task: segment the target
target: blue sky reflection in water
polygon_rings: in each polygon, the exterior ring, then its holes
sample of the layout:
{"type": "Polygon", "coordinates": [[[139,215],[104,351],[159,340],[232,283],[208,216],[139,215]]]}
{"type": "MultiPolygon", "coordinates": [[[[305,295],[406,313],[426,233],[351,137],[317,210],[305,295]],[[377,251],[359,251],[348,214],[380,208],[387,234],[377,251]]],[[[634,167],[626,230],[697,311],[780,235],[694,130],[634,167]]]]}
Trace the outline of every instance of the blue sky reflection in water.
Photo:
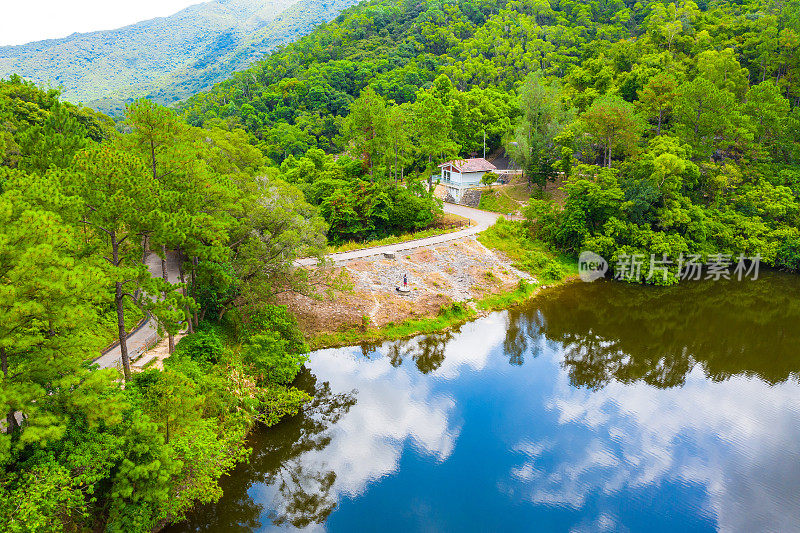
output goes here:
{"type": "Polygon", "coordinates": [[[368,347],[325,350],[313,354],[303,384],[318,391],[319,400],[306,416],[253,436],[254,459],[225,482],[222,502],[201,509],[175,530],[269,530],[277,528],[342,531],[363,530],[532,530],[617,531],[794,530],[800,523],[800,386],[797,375],[800,314],[795,303],[800,286],[795,279],[773,273],[750,288],[721,283],[713,292],[707,284],[671,289],[650,289],[609,283],[565,286],[521,310],[493,314],[450,333],[368,347]],[[618,315],[624,300],[635,305],[626,318],[618,315]],[[744,313],[752,305],[760,306],[758,315],[744,313]]]}

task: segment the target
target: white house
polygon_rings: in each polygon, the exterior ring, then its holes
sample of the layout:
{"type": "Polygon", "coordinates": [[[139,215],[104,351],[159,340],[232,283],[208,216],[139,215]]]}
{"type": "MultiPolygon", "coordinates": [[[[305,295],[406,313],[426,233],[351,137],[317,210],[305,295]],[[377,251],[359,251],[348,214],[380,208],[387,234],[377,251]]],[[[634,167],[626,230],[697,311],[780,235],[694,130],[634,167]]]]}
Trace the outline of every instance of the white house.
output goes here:
{"type": "Polygon", "coordinates": [[[460,202],[466,190],[478,186],[482,177],[488,172],[493,172],[497,170],[496,166],[483,158],[474,158],[470,159],[449,161],[439,166],[441,169],[441,174],[440,183],[447,188],[447,192],[456,202],[460,202]]]}

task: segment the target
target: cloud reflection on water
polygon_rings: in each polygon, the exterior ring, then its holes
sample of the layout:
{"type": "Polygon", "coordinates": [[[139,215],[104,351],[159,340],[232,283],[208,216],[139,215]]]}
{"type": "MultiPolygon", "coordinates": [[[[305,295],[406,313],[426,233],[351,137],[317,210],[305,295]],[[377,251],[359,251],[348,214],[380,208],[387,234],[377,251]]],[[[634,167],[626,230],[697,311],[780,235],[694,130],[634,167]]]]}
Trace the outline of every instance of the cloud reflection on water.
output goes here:
{"type": "MultiPolygon", "coordinates": [[[[313,354],[310,363],[317,378],[328,383],[333,394],[356,391],[357,402],[326,432],[330,440],[325,447],[308,451],[295,459],[294,469],[305,472],[304,476],[311,479],[326,478],[329,472],[336,473],[331,485],[324,493],[333,504],[344,498],[354,498],[365,492],[371,483],[397,472],[403,451],[408,446],[423,456],[427,456],[440,463],[447,460],[454,450],[462,425],[456,416],[456,400],[452,395],[434,390],[437,381],[457,379],[463,372],[474,372],[484,370],[491,353],[502,343],[505,336],[505,317],[501,314],[494,314],[475,323],[465,325],[458,335],[443,339],[440,362],[426,376],[411,364],[421,352],[438,350],[421,344],[427,340],[423,337],[383,344],[367,358],[359,348],[321,350],[313,354]],[[408,365],[396,359],[406,356],[408,365]]],[[[273,488],[261,485],[254,488],[251,495],[258,501],[271,503],[272,515],[278,517],[291,515],[284,507],[291,502],[273,488]]],[[[306,529],[318,530],[319,524],[309,524],[306,529]]]]}
{"type": "Polygon", "coordinates": [[[243,528],[242,516],[267,527],[355,529],[374,517],[392,516],[391,529],[476,529],[481,518],[486,528],[520,529],[531,520],[550,520],[550,526],[575,531],[626,531],[654,526],[732,531],[796,531],[800,522],[800,361],[797,350],[800,307],[780,299],[798,285],[796,280],[774,275],[762,284],[710,288],[706,283],[655,291],[615,284],[564,287],[537,300],[531,307],[496,313],[454,331],[372,346],[325,350],[313,354],[302,384],[317,397],[303,415],[262,433],[253,457],[220,503],[194,518],[195,530],[243,528]],[[759,310],[756,317],[743,315],[743,305],[759,310]],[[226,514],[225,504],[239,509],[226,514]]]}
{"type": "MultiPolygon", "coordinates": [[[[497,481],[512,500],[522,493],[530,504],[581,509],[590,499],[607,498],[669,483],[701,487],[707,496],[694,511],[724,530],[788,530],[800,523],[800,503],[791,497],[800,485],[800,434],[800,396],[795,379],[771,386],[759,379],[738,375],[723,381],[710,381],[699,364],[687,373],[682,387],[658,388],[639,380],[628,384],[613,380],[598,390],[574,387],[560,345],[541,336],[528,339],[526,351],[540,356],[535,368],[549,367],[554,386],[542,408],[556,415],[543,440],[520,434],[509,452],[521,459],[508,473],[510,479],[497,481]]],[[[397,473],[406,446],[440,464],[454,453],[464,422],[452,388],[459,379],[508,366],[508,361],[490,356],[501,352],[506,337],[508,314],[498,313],[466,326],[456,335],[438,340],[443,345],[431,350],[423,338],[384,344],[366,359],[358,348],[317,351],[311,362],[314,374],[331,384],[334,393],[356,389],[358,402],[329,430],[330,443],[322,449],[311,451],[300,457],[304,469],[336,472],[329,496],[336,501],[360,496],[377,480],[397,473]],[[420,371],[417,355],[426,349],[444,356],[426,375],[420,371]]],[[[585,516],[575,530],[621,530],[626,526],[614,513],[602,511],[591,519],[585,516]]]]}
{"type": "MultiPolygon", "coordinates": [[[[512,484],[534,504],[580,508],[597,495],[612,496],[622,491],[632,491],[669,482],[703,487],[708,498],[697,512],[712,519],[721,531],[794,531],[800,523],[800,500],[795,497],[800,481],[800,395],[794,379],[768,387],[761,379],[739,375],[720,382],[709,381],[701,368],[695,367],[687,376],[683,387],[659,389],[639,381],[628,385],[615,381],[596,391],[573,387],[566,369],[559,370],[553,394],[546,407],[555,413],[558,426],[542,444],[523,438],[514,448],[523,458],[522,462],[511,470],[512,484]],[[579,446],[575,446],[575,427],[584,428],[585,439],[579,446]]],[[[557,352],[549,352],[549,360],[554,367],[560,367],[564,356],[557,352]]]]}

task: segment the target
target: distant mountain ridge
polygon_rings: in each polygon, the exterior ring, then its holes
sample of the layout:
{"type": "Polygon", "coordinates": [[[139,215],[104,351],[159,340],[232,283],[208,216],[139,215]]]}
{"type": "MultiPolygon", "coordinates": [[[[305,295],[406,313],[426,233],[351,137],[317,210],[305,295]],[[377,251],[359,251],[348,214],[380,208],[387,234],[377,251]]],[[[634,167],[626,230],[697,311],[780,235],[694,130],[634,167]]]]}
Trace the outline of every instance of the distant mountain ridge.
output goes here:
{"type": "Polygon", "coordinates": [[[232,72],[245,68],[253,61],[278,46],[289,43],[310,32],[316,25],[333,19],[342,10],[355,4],[358,0],[215,0],[190,6],[171,16],[152,19],[118,29],[73,35],[64,38],[0,47],[0,78],[15,74],[54,87],[63,86],[63,99],[76,103],[82,103],[111,114],[117,114],[123,110],[126,102],[139,97],[150,97],[167,104],[185,98],[229,77],[232,72]]]}

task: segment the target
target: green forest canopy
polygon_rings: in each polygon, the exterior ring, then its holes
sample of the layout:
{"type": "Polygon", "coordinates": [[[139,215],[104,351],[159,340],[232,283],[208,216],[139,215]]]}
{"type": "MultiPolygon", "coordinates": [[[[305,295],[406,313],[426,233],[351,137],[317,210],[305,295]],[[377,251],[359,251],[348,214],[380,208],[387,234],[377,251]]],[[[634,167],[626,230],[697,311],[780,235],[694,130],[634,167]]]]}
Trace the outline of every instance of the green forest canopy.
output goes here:
{"type": "Polygon", "coordinates": [[[800,267],[798,227],[800,166],[800,4],[796,1],[740,2],[681,2],[469,1],[383,1],[363,2],[311,34],[182,105],[190,124],[222,122],[244,126],[253,143],[299,185],[320,180],[318,171],[308,171],[308,150],[319,149],[335,154],[343,151],[363,163],[370,176],[392,178],[432,172],[431,165],[453,155],[467,156],[481,151],[484,131],[490,148],[507,146],[532,182],[541,185],[561,172],[570,177],[566,206],[535,200],[529,211],[532,233],[571,254],[589,247],[612,260],[624,254],[664,255],[760,254],[767,264],[792,269],[800,267]]]}
{"type": "Polygon", "coordinates": [[[309,396],[291,386],[309,351],[293,317],[272,303],[274,294],[290,289],[314,296],[322,286],[310,273],[294,268],[294,260],[303,254],[320,257],[325,248],[324,221],[296,188],[264,173],[263,158],[241,130],[199,129],[187,125],[173,112],[143,100],[129,106],[121,134],[106,117],[59,101],[57,91],[44,91],[16,77],[0,83],[0,359],[2,363],[0,404],[5,430],[0,436],[0,520],[5,531],[73,531],[89,529],[148,531],[167,520],[179,520],[192,505],[220,497],[219,478],[247,455],[243,438],[254,423],[276,424],[284,415],[296,413],[309,396]],[[125,331],[132,306],[151,314],[170,336],[186,325],[191,334],[178,344],[163,371],[152,369],[132,374],[125,331]],[[178,254],[181,264],[181,285],[150,276],[142,258],[148,249],[165,258],[167,250],[178,254]],[[107,322],[118,323],[123,370],[97,368],[92,362],[112,339],[105,334],[107,322]]]}
{"type": "Polygon", "coordinates": [[[573,255],[588,247],[613,260],[623,254],[760,254],[769,265],[800,271],[800,54],[800,5],[796,2],[701,3],[528,1],[400,2],[386,0],[362,3],[303,39],[183,104],[180,115],[143,100],[133,104],[120,125],[90,110],[60,102],[58,92],[42,90],[15,77],[0,83],[0,344],[3,376],[0,404],[10,430],[0,436],[0,521],[12,531],[81,529],[88,526],[148,530],[164,520],[179,519],[193,503],[216,499],[219,477],[246,454],[242,437],[256,420],[271,424],[300,407],[306,396],[290,386],[307,350],[292,318],[271,297],[287,289],[317,295],[329,280],[292,267],[299,255],[322,255],[327,241],[365,240],[426,227],[439,210],[424,182],[444,158],[479,152],[485,131],[489,148],[508,147],[533,185],[565,175],[566,202],[532,200],[527,212],[529,234],[573,255]],[[124,361],[125,388],[114,371],[92,368],[90,361],[109,339],[98,336],[100,322],[119,322],[121,343],[131,305],[153,314],[169,335],[186,323],[194,333],[179,343],[165,370],[130,374],[129,361],[124,361]],[[179,253],[184,284],[173,285],[149,276],[141,258],[146,250],[179,253]]]}

